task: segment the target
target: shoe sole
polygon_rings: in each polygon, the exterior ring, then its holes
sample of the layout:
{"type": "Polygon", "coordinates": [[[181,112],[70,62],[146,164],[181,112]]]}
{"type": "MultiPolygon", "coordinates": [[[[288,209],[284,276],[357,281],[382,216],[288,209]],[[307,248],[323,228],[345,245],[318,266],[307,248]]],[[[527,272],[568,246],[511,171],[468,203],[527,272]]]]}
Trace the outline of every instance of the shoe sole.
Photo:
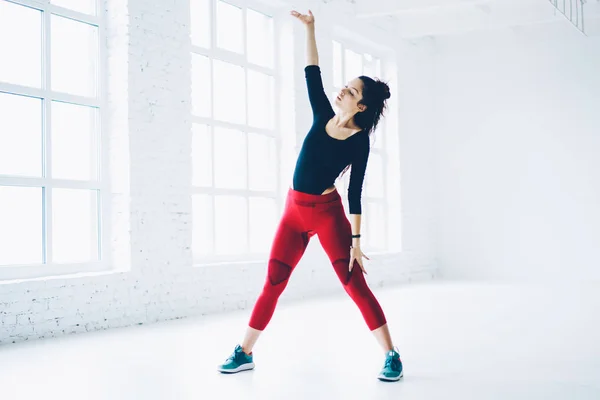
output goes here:
{"type": "Polygon", "coordinates": [[[394,378],[387,377],[383,375],[379,375],[378,378],[379,380],[383,381],[387,381],[391,382],[401,380],[399,379],[403,377],[403,370],[398,377],[394,378]]]}
{"type": "Polygon", "coordinates": [[[224,369],[220,367],[218,367],[218,371],[222,373],[229,374],[231,374],[247,370],[251,370],[254,369],[255,365],[254,363],[247,363],[242,365],[241,365],[234,369],[224,369]]]}

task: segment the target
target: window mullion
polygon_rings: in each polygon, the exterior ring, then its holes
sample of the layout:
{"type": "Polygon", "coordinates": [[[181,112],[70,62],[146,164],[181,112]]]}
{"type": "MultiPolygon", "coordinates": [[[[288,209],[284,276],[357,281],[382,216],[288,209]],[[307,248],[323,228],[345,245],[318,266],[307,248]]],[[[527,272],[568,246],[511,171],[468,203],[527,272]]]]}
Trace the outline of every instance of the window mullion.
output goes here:
{"type": "MultiPolygon", "coordinates": [[[[216,250],[216,222],[215,215],[216,209],[215,205],[216,197],[216,193],[213,191],[210,195],[210,205],[211,209],[209,214],[211,215],[211,219],[210,223],[212,228],[212,234],[213,240],[211,241],[211,245],[210,254],[214,255],[216,250]]],[[[213,189],[215,186],[215,145],[214,124],[208,125],[209,129],[209,133],[211,142],[211,183],[213,189]]],[[[213,85],[211,82],[211,89],[213,85]]],[[[212,91],[211,93],[211,100],[212,98],[212,91]]],[[[212,73],[212,67],[211,69],[211,75],[212,73]]]]}
{"type": "Polygon", "coordinates": [[[248,81],[249,77],[248,72],[248,43],[247,10],[247,6],[241,6],[242,10],[242,30],[244,38],[242,45],[242,47],[244,66],[243,64],[245,80],[244,84],[245,86],[245,105],[244,103],[245,121],[246,129],[244,129],[245,133],[244,138],[245,138],[246,160],[246,188],[247,192],[245,197],[246,205],[246,249],[245,253],[250,253],[250,235],[251,231],[250,204],[250,192],[249,194],[250,186],[250,165],[249,142],[250,135],[248,127],[249,123],[249,100],[248,81]]]}
{"type": "Polygon", "coordinates": [[[45,250],[44,259],[44,263],[53,263],[53,223],[52,212],[53,208],[52,195],[52,187],[48,184],[52,177],[52,141],[51,122],[52,118],[51,107],[51,35],[51,14],[48,10],[48,4],[46,4],[43,14],[43,58],[42,62],[43,74],[43,132],[42,131],[43,139],[43,175],[45,183],[43,187],[43,216],[44,220],[42,224],[44,226],[43,239],[45,250]]]}
{"type": "MultiPolygon", "coordinates": [[[[211,0],[209,3],[209,8],[211,15],[210,22],[211,20],[210,49],[207,55],[209,57],[210,73],[210,111],[211,109],[210,117],[211,121],[209,126],[211,141],[211,157],[212,163],[211,167],[212,173],[212,185],[215,186],[215,145],[214,122],[214,96],[215,90],[214,75],[215,77],[213,58],[214,50],[216,47],[216,38],[217,34],[216,23],[216,0],[211,0]]],[[[210,254],[214,256],[216,249],[216,206],[216,195],[214,192],[210,197],[211,201],[210,204],[212,209],[210,214],[212,217],[210,222],[212,227],[212,235],[213,239],[211,245],[210,254]]]]}
{"type": "Polygon", "coordinates": [[[101,19],[98,13],[96,16],[76,11],[56,5],[49,3],[46,7],[45,7],[47,11],[53,14],[61,17],[70,19],[99,27],[100,27],[101,23],[100,24],[101,19]]]}
{"type": "Polygon", "coordinates": [[[10,2],[20,5],[21,5],[29,7],[43,11],[49,2],[48,0],[10,0],[10,2]]]}
{"type": "Polygon", "coordinates": [[[388,160],[386,148],[387,123],[385,119],[382,123],[382,128],[383,138],[381,155],[382,165],[382,177],[383,189],[382,187],[383,195],[383,202],[382,206],[383,210],[383,217],[384,215],[382,226],[383,231],[382,234],[383,238],[382,243],[384,251],[388,248],[387,243],[387,239],[388,219],[389,221],[388,212],[388,204],[389,200],[388,191],[388,179],[387,158],[388,160]]]}
{"type": "Polygon", "coordinates": [[[97,259],[101,261],[109,259],[109,255],[108,251],[112,229],[112,222],[109,217],[111,212],[110,191],[109,193],[110,181],[109,167],[110,159],[108,144],[106,126],[108,107],[108,67],[107,50],[105,44],[108,36],[106,20],[106,16],[103,3],[96,1],[96,14],[99,20],[98,35],[99,44],[98,48],[99,66],[99,73],[97,77],[97,90],[100,106],[98,118],[99,122],[96,127],[96,142],[97,144],[96,153],[99,158],[99,163],[96,170],[97,174],[96,178],[99,182],[100,186],[100,190],[97,203],[97,225],[96,229],[98,241],[97,242],[97,259]]]}
{"type": "MultiPolygon", "coordinates": [[[[279,216],[283,211],[283,200],[280,194],[281,192],[283,168],[282,161],[283,141],[281,135],[280,119],[279,116],[281,111],[279,99],[281,87],[280,84],[280,74],[274,73],[274,86],[272,92],[273,97],[272,102],[273,107],[271,111],[273,113],[271,122],[274,135],[275,137],[275,166],[277,173],[275,177],[275,182],[276,204],[279,216]]],[[[275,72],[280,70],[279,64],[279,43],[275,38],[279,37],[277,33],[279,29],[279,19],[273,19],[273,62],[272,66],[275,72]]]]}

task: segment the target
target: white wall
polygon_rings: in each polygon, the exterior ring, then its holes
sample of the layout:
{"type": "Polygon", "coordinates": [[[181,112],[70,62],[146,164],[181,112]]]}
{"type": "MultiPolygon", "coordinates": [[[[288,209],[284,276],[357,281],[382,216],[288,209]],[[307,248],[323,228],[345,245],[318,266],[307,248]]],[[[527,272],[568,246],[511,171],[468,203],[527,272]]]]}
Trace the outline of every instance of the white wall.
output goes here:
{"type": "Polygon", "coordinates": [[[437,183],[435,154],[433,150],[435,145],[435,102],[433,80],[435,49],[435,42],[429,38],[398,42],[398,80],[399,114],[398,131],[400,146],[401,181],[400,182],[402,215],[402,239],[405,252],[415,251],[415,257],[425,257],[422,261],[426,266],[430,254],[434,256],[434,264],[439,265],[435,252],[437,223],[436,206],[436,191],[437,183]]]}
{"type": "MultiPolygon", "coordinates": [[[[110,117],[104,132],[111,140],[112,213],[110,217],[112,234],[110,242],[115,272],[0,282],[0,344],[145,323],[189,316],[251,307],[262,287],[266,273],[266,262],[193,267],[191,250],[192,210],[190,194],[191,172],[191,62],[189,32],[189,2],[130,0],[126,9],[122,2],[110,1],[109,58],[110,117]]],[[[435,172],[430,162],[430,144],[433,132],[429,131],[417,138],[401,135],[399,144],[404,158],[402,174],[403,194],[402,253],[373,256],[369,266],[368,280],[373,287],[430,278],[435,274],[435,266],[430,187],[435,172]]],[[[343,295],[343,289],[318,242],[314,240],[294,273],[281,302],[332,293],[343,295]]],[[[308,114],[305,88],[302,84],[294,89],[297,117],[308,114]]],[[[303,45],[295,49],[295,74],[303,74],[303,45]]],[[[325,18],[322,23],[320,42],[326,60],[327,24],[325,18]]],[[[296,128],[307,125],[296,120],[296,128]]]]}
{"type": "Polygon", "coordinates": [[[436,139],[435,155],[439,185],[438,201],[439,221],[437,252],[442,276],[447,278],[578,281],[600,280],[600,128],[600,36],[585,37],[566,22],[436,38],[435,70],[429,77],[436,83],[432,99],[435,103],[436,139]]]}

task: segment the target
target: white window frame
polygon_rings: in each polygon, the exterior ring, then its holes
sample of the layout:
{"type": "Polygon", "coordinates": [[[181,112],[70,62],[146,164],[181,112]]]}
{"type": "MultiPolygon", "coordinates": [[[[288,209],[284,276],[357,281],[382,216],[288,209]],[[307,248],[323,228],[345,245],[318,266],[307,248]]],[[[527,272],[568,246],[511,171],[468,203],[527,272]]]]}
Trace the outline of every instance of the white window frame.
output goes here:
{"type": "Polygon", "coordinates": [[[13,186],[42,188],[42,263],[7,265],[0,266],[0,281],[34,278],[46,276],[103,271],[108,269],[110,219],[105,216],[110,215],[108,196],[109,181],[108,169],[107,136],[103,130],[106,116],[106,43],[106,23],[103,0],[96,0],[96,16],[89,15],[51,4],[49,0],[8,0],[9,2],[42,11],[42,81],[41,88],[34,88],[0,81],[0,92],[38,98],[43,101],[42,140],[44,150],[42,168],[42,177],[23,177],[0,174],[0,186],[13,186]],[[98,180],[83,181],[47,178],[51,175],[52,160],[51,147],[51,117],[50,108],[53,100],[98,108],[99,115],[98,140],[98,180]],[[75,95],[54,91],[49,88],[51,76],[50,46],[51,40],[51,18],[53,14],[98,27],[98,60],[97,93],[95,98],[75,95]],[[98,260],[78,263],[58,263],[48,262],[52,257],[52,198],[51,193],[54,188],[80,189],[97,190],[97,243],[93,243],[97,248],[98,260]]]}
{"type": "MultiPolygon", "coordinates": [[[[375,134],[375,141],[380,143],[379,149],[372,145],[370,151],[371,154],[375,154],[381,157],[383,177],[383,193],[382,197],[374,197],[370,196],[366,193],[364,183],[361,199],[362,213],[365,217],[361,220],[362,224],[362,230],[365,251],[373,251],[377,253],[384,253],[389,251],[388,218],[389,214],[388,197],[388,157],[385,150],[386,146],[387,126],[386,119],[382,118],[379,122],[375,134]],[[369,223],[369,214],[365,212],[368,208],[369,203],[379,204],[383,210],[382,232],[381,233],[384,242],[382,246],[373,247],[364,229],[369,223]]],[[[346,76],[346,49],[362,55],[363,61],[363,73],[366,60],[365,53],[380,61],[380,72],[381,76],[376,77],[383,79],[384,72],[385,56],[374,49],[338,36],[333,36],[331,44],[333,50],[333,42],[338,43],[341,48],[342,85],[355,77],[346,76]]],[[[340,181],[342,185],[344,192],[347,192],[351,173],[351,168],[340,181]]],[[[341,90],[341,87],[337,87],[332,79],[328,96],[329,98],[333,92],[341,90]]],[[[331,62],[332,72],[335,64],[331,62]]],[[[368,179],[368,174],[365,178],[365,184],[368,179]]],[[[367,174],[369,170],[369,165],[367,165],[367,174]]]]}
{"type": "MultiPolygon", "coordinates": [[[[259,191],[247,189],[227,189],[214,187],[214,150],[212,154],[212,178],[213,186],[209,187],[192,185],[192,195],[209,195],[211,199],[211,215],[215,216],[215,197],[219,195],[231,195],[245,198],[247,210],[246,222],[248,243],[250,238],[250,212],[249,201],[250,197],[258,197],[271,198],[275,200],[277,207],[276,215],[279,216],[282,209],[283,203],[280,193],[280,183],[282,142],[278,115],[280,111],[279,103],[277,100],[280,86],[278,62],[279,58],[279,50],[277,44],[277,35],[278,27],[277,10],[264,4],[250,0],[222,0],[227,3],[242,9],[242,32],[247,33],[247,8],[251,9],[269,16],[273,18],[274,35],[273,40],[273,68],[264,67],[247,61],[247,35],[244,34],[243,47],[243,53],[237,53],[217,47],[216,6],[217,0],[210,0],[211,28],[210,49],[191,44],[192,53],[203,56],[208,57],[211,63],[210,71],[211,75],[211,117],[190,116],[192,123],[207,125],[210,129],[211,141],[214,147],[214,127],[218,127],[238,130],[244,132],[247,138],[248,133],[258,133],[275,139],[276,164],[275,187],[273,191],[259,191]],[[248,69],[272,76],[274,80],[273,89],[274,96],[273,101],[273,129],[257,128],[248,124],[248,103],[247,96],[245,102],[246,124],[241,124],[222,121],[214,118],[214,75],[213,60],[217,60],[227,62],[243,68],[246,75],[246,97],[248,92],[248,69]]],[[[268,251],[261,253],[247,253],[224,255],[215,255],[216,241],[213,240],[213,252],[209,255],[197,256],[192,248],[194,266],[205,266],[210,265],[260,261],[264,259],[268,251]]],[[[214,217],[211,221],[213,238],[216,237],[216,225],[214,217]]],[[[246,169],[249,170],[249,157],[246,156],[246,169]]],[[[246,149],[248,152],[248,143],[246,139],[246,149]]],[[[248,180],[245,185],[248,189],[248,180]]]]}

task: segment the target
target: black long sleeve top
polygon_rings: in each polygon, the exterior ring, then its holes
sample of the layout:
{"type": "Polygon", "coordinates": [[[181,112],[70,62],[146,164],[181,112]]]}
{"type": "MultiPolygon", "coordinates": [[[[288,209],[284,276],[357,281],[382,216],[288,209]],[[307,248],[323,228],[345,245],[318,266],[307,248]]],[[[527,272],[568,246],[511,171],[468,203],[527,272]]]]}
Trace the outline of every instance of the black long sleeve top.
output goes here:
{"type": "Polygon", "coordinates": [[[304,141],[296,163],[293,179],[294,190],[311,194],[321,194],[326,189],[334,184],[335,180],[346,166],[351,165],[351,172],[348,190],[348,201],[350,214],[361,214],[361,193],[369,154],[370,146],[368,133],[364,130],[357,133],[344,140],[340,140],[329,136],[325,128],[328,122],[335,114],[325,93],[322,81],[320,67],[316,65],[310,65],[305,68],[305,74],[309,99],[313,114],[313,123],[304,141]]]}

